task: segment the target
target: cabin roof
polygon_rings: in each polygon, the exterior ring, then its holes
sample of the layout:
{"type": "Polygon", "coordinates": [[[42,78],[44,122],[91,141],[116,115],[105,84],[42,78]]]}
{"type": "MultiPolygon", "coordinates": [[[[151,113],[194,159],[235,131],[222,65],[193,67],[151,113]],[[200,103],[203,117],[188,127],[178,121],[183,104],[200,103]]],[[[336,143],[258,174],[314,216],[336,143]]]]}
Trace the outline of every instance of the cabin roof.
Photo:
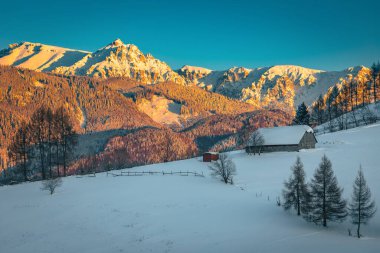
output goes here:
{"type": "Polygon", "coordinates": [[[301,140],[305,133],[305,132],[314,133],[312,128],[306,125],[296,125],[292,126],[287,126],[268,128],[259,128],[257,131],[263,135],[264,139],[264,145],[290,145],[299,144],[301,140]]]}
{"type": "Polygon", "coordinates": [[[217,152],[206,152],[203,154],[210,154],[215,155],[220,153],[217,152]]]}

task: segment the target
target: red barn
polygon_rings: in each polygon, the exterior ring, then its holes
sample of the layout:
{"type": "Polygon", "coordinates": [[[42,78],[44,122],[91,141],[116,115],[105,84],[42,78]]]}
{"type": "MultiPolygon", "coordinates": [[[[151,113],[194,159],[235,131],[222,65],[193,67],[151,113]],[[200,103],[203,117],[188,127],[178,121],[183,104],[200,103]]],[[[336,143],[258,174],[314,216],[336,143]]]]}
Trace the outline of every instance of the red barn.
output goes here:
{"type": "Polygon", "coordinates": [[[203,154],[203,162],[207,162],[216,161],[219,159],[219,153],[215,152],[207,152],[203,154]]]}

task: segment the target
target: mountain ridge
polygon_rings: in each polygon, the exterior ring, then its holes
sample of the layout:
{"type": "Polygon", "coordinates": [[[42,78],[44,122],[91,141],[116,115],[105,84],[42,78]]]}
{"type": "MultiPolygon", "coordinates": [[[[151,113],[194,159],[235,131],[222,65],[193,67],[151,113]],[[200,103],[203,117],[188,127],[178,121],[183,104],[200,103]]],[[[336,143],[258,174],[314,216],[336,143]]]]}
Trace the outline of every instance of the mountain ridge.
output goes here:
{"type": "Polygon", "coordinates": [[[309,106],[321,95],[325,95],[330,88],[336,85],[340,86],[350,78],[358,78],[361,72],[369,73],[369,69],[363,66],[350,67],[340,71],[329,71],[313,69],[295,65],[277,65],[266,67],[253,68],[239,67],[232,67],[226,70],[213,70],[196,66],[184,65],[181,69],[174,70],[165,62],[155,58],[150,53],[144,54],[135,44],[124,44],[119,38],[94,52],[90,52],[28,42],[11,44],[9,48],[0,51],[0,65],[8,65],[30,69],[43,72],[51,72],[59,75],[70,76],[76,75],[87,76],[104,79],[113,78],[128,78],[142,84],[156,84],[164,82],[171,82],[188,86],[194,85],[230,98],[251,104],[257,108],[279,108],[285,110],[294,111],[298,104],[304,102],[309,106]]]}

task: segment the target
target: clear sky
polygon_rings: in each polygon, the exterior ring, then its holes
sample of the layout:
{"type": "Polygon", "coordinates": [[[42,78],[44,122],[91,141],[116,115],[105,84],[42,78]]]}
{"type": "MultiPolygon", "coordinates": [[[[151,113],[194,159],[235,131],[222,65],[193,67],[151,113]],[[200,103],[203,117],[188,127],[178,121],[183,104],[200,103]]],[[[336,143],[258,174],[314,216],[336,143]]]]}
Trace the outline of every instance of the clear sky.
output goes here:
{"type": "Polygon", "coordinates": [[[175,69],[187,64],[219,70],[235,66],[242,66],[251,68],[281,64],[291,64],[326,70],[339,70],[356,65],[368,65],[380,59],[380,0],[347,0],[343,1],[331,0],[290,0],[274,1],[268,0],[252,1],[196,0],[192,1],[146,0],[125,1],[105,0],[101,1],[93,0],[36,1],[24,0],[1,1],[0,42],[0,48],[6,48],[8,44],[23,41],[37,42],[77,49],[93,51],[119,38],[124,42],[135,44],[145,53],[151,53],[157,58],[166,62],[175,69]]]}

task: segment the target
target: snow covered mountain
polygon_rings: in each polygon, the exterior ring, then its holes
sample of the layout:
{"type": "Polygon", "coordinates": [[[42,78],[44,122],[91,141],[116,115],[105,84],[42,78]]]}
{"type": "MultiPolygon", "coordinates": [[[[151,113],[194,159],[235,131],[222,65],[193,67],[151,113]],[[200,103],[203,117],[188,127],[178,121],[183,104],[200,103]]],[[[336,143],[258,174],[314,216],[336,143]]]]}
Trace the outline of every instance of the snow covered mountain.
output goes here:
{"type": "Polygon", "coordinates": [[[144,84],[168,81],[184,84],[184,79],[175,72],[165,63],[155,58],[150,54],[144,54],[139,50],[137,46],[130,44],[124,44],[119,38],[111,43],[93,53],[68,49],[36,43],[25,42],[17,44],[10,45],[8,49],[0,51],[0,64],[5,65],[9,65],[26,68],[39,71],[51,72],[66,75],[83,75],[102,78],[115,77],[125,77],[133,79],[144,84]]]}
{"type": "Polygon", "coordinates": [[[65,66],[69,66],[73,64],[89,53],[90,52],[69,49],[37,43],[23,42],[19,43],[12,44],[6,49],[0,51],[0,65],[8,65],[20,67],[38,71],[51,71],[58,67],[65,66]]]}
{"type": "Polygon", "coordinates": [[[205,68],[192,66],[186,65],[177,71],[177,72],[187,80],[187,83],[198,84],[199,84],[199,79],[201,79],[208,75],[213,71],[205,68]]]}
{"type": "Polygon", "coordinates": [[[368,78],[369,69],[361,66],[346,69],[342,71],[324,71],[289,65],[280,65],[250,69],[242,67],[235,67],[222,71],[215,71],[205,68],[186,65],[177,71],[172,70],[166,63],[155,58],[150,54],[144,54],[134,44],[125,44],[118,39],[93,53],[89,52],[27,42],[10,45],[8,49],[0,51],[0,65],[10,65],[39,71],[50,72],[65,75],[80,75],[100,78],[119,77],[125,77],[143,84],[154,84],[167,81],[185,85],[195,85],[216,93],[251,104],[258,108],[278,108],[292,112],[302,101],[311,106],[318,96],[326,94],[329,88],[335,85],[340,86],[350,78],[368,78]]]}
{"type": "Polygon", "coordinates": [[[165,63],[155,58],[150,54],[143,54],[134,44],[125,44],[119,39],[93,53],[87,55],[71,66],[57,68],[52,72],[68,75],[85,75],[102,78],[115,77],[127,77],[143,83],[156,83],[166,81],[171,81],[179,83],[184,83],[184,80],[165,63]]]}
{"type": "Polygon", "coordinates": [[[320,94],[325,95],[329,88],[335,85],[340,85],[351,78],[368,78],[369,69],[363,66],[349,68],[342,71],[325,71],[306,68],[298,66],[288,65],[277,65],[279,66],[266,67],[251,69],[240,67],[234,67],[224,71],[213,71],[197,67],[186,66],[177,71],[186,79],[187,83],[191,83],[206,88],[211,91],[261,107],[276,107],[281,106],[293,108],[302,102],[310,105],[320,94]]]}

